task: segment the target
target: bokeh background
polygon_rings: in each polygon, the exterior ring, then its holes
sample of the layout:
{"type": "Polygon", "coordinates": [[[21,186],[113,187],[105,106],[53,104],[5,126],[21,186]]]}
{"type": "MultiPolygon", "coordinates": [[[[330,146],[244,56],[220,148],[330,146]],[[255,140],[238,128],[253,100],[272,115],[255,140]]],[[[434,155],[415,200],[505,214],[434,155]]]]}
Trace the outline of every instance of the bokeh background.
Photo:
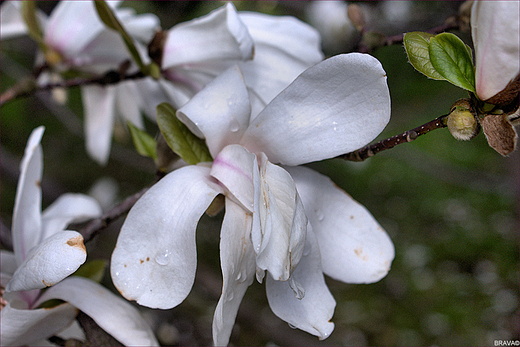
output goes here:
{"type": "MultiPolygon", "coordinates": [[[[367,285],[344,284],[327,278],[327,283],[338,303],[333,320],[336,326],[332,336],[322,342],[307,333],[292,329],[272,313],[267,303],[264,285],[255,282],[248,291],[242,303],[231,339],[231,345],[334,345],[417,346],[428,345],[451,346],[491,346],[497,340],[519,340],[519,151],[505,158],[490,148],[482,134],[467,142],[456,141],[446,129],[440,129],[360,163],[346,162],[336,159],[310,164],[313,168],[329,176],[355,199],[367,207],[392,238],[397,253],[389,274],[378,283],[367,285]]],[[[64,192],[90,193],[105,200],[105,210],[154,181],[155,169],[152,160],[137,155],[125,128],[121,125],[116,129],[110,162],[102,168],[86,155],[83,135],[81,102],[78,87],[68,90],[66,104],[55,103],[52,92],[42,92],[7,103],[1,107],[1,206],[2,240],[9,234],[20,161],[30,132],[39,125],[47,126],[42,143],[44,153],[43,202],[45,207],[64,192]]],[[[165,311],[143,309],[164,345],[209,345],[211,341],[211,323],[221,286],[218,244],[221,215],[202,218],[197,235],[199,261],[196,282],[190,295],[179,307],[165,311]]],[[[377,48],[371,53],[380,60],[387,73],[392,102],[392,119],[378,140],[413,128],[448,112],[452,104],[467,93],[446,82],[429,80],[411,67],[401,44],[377,48]]],[[[461,2],[360,1],[366,16],[368,29],[390,36],[410,31],[425,31],[442,24],[448,18],[457,14],[461,2]]],[[[24,78],[30,78],[36,46],[28,37],[1,42],[1,92],[24,78]]],[[[209,2],[125,1],[123,6],[133,7],[139,12],[151,12],[160,17],[163,28],[203,15],[224,3],[217,1],[209,2]]],[[[234,3],[239,10],[251,10],[278,15],[292,15],[307,21],[310,1],[249,1],[234,3]]],[[[89,260],[102,259],[108,260],[123,219],[119,219],[88,244],[89,260]]],[[[330,55],[355,49],[354,41],[345,41],[325,52],[330,55]]],[[[56,3],[42,1],[37,4],[48,13],[56,3]]],[[[471,45],[469,32],[454,31],[467,43],[471,45]]],[[[149,121],[147,127],[149,134],[156,135],[157,127],[149,121]]],[[[113,289],[108,270],[102,283],[113,289]]]]}

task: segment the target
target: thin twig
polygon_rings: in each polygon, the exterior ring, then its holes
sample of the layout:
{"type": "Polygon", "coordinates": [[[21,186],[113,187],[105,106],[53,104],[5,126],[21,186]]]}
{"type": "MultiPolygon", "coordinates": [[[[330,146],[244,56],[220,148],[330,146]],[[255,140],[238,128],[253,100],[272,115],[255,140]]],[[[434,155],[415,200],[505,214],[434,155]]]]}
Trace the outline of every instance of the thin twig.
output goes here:
{"type": "Polygon", "coordinates": [[[141,71],[127,75],[112,70],[102,76],[97,76],[89,78],[75,78],[62,81],[61,82],[51,83],[39,86],[33,81],[24,80],[5,91],[0,97],[0,106],[7,102],[20,97],[28,96],[38,91],[42,91],[51,90],[55,88],[69,88],[84,85],[98,84],[99,85],[107,85],[116,84],[122,81],[142,78],[146,76],[141,71]]]}
{"type": "Polygon", "coordinates": [[[131,208],[137,201],[149,188],[148,186],[140,191],[128,197],[121,203],[105,213],[101,217],[94,219],[87,223],[84,227],[79,230],[79,233],[83,235],[85,243],[91,240],[101,231],[109,226],[111,222],[116,220],[123,215],[128,212],[131,208]]]}
{"type": "Polygon", "coordinates": [[[410,130],[383,140],[373,144],[368,145],[358,150],[341,155],[335,158],[338,158],[350,161],[363,161],[384,150],[390,149],[402,143],[412,142],[418,137],[427,133],[433,130],[446,127],[446,123],[447,115],[444,115],[429,122],[410,130]]]}

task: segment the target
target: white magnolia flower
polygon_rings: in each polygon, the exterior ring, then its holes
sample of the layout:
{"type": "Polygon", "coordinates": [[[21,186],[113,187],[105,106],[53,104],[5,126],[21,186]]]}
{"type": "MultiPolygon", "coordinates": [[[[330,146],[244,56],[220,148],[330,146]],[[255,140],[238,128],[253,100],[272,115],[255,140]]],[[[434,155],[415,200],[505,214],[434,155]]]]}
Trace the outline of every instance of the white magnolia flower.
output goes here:
{"type": "Polygon", "coordinates": [[[385,73],[378,61],[369,55],[351,54],[336,56],[324,61],[302,73],[292,84],[271,101],[257,117],[252,117],[247,88],[239,67],[232,67],[209,84],[177,112],[177,116],[197,135],[204,138],[214,159],[212,164],[186,166],[168,174],[143,195],[130,211],[120,233],[112,258],[111,273],[115,285],[124,297],[149,307],[166,309],[174,307],[183,301],[189,293],[194,281],[196,266],[195,230],[200,217],[218,194],[224,194],[226,210],[221,230],[220,252],[223,275],[223,290],[213,320],[213,338],[216,345],[227,345],[242,296],[255,277],[261,282],[267,269],[266,288],[270,306],[277,315],[292,325],[325,339],[334,329],[330,321],[336,304],[324,281],[323,272],[339,280],[354,283],[368,283],[378,281],[387,273],[394,255],[394,248],[388,236],[367,211],[325,177],[309,169],[294,166],[309,162],[334,157],[365,145],[380,133],[389,120],[390,102],[385,73]],[[273,163],[293,166],[283,168],[273,163]]]}
{"type": "Polygon", "coordinates": [[[301,72],[321,61],[323,57],[320,47],[320,37],[316,30],[293,17],[278,17],[258,13],[238,12],[232,3],[228,4],[202,17],[176,25],[168,30],[162,57],[162,76],[158,81],[150,77],[135,81],[126,81],[115,86],[104,87],[90,86],[81,88],[86,101],[84,104],[87,115],[87,129],[91,129],[90,153],[103,163],[108,157],[115,113],[130,121],[139,128],[143,128],[141,110],[154,121],[156,114],[156,106],[163,102],[168,102],[177,108],[183,105],[209,82],[232,65],[237,64],[241,67],[252,102],[252,114],[256,115],[280,92],[292,82],[301,72]]]}
{"type": "Polygon", "coordinates": [[[100,216],[102,212],[98,204],[93,198],[80,194],[64,194],[42,213],[41,208],[42,151],[40,143],[45,128],[39,127],[33,131],[29,139],[21,165],[21,174],[17,189],[12,226],[14,252],[1,250],[1,279],[2,291],[1,330],[2,346],[32,344],[59,333],[74,321],[78,308],[93,318],[102,327],[123,343],[140,345],[153,343],[157,344],[150,329],[139,315],[137,310],[128,303],[93,281],[83,278],[66,277],[75,272],[86,259],[86,252],[82,236],[78,232],[64,229],[69,224],[100,216]],[[48,299],[59,299],[69,302],[50,308],[37,308],[48,299]],[[45,292],[39,289],[50,287],[45,292]]]}
{"type": "Polygon", "coordinates": [[[305,9],[305,13],[309,23],[315,27],[320,32],[323,42],[323,47],[325,51],[335,54],[346,51],[353,48],[356,43],[355,39],[359,35],[357,30],[349,18],[347,12],[348,3],[343,1],[338,1],[320,0],[309,2],[305,9]]]}
{"type": "Polygon", "coordinates": [[[519,35],[519,22],[520,10],[518,1],[475,1],[472,7],[471,20],[472,36],[475,49],[476,65],[476,88],[477,96],[482,100],[487,100],[499,93],[513,80],[519,75],[520,68],[519,35]]]}
{"type": "MultiPolygon", "coordinates": [[[[101,76],[111,70],[117,70],[124,61],[133,61],[119,33],[106,27],[97,14],[93,1],[60,1],[48,18],[38,10],[37,14],[41,23],[43,39],[46,49],[45,58],[54,70],[50,73],[74,70],[101,76]]],[[[142,127],[142,120],[135,98],[117,100],[117,95],[129,93],[128,88],[136,88],[131,81],[126,83],[107,87],[95,85],[81,87],[85,118],[86,147],[89,154],[101,164],[105,164],[108,158],[115,118],[115,105],[120,111],[120,116],[142,127]]],[[[144,51],[143,44],[148,44],[159,25],[159,19],[153,14],[136,15],[131,8],[118,8],[121,1],[107,1],[109,5],[127,31],[135,40],[135,45],[140,51],[144,51]]],[[[2,5],[2,39],[26,34],[27,28],[20,13],[21,2],[7,2],[2,5]]],[[[39,84],[48,83],[53,78],[45,71],[39,78],[39,84]]],[[[38,61],[43,62],[43,54],[40,53],[38,61]]],[[[141,54],[142,58],[146,59],[145,55],[141,54]]],[[[132,71],[136,71],[135,65],[132,71]]]]}

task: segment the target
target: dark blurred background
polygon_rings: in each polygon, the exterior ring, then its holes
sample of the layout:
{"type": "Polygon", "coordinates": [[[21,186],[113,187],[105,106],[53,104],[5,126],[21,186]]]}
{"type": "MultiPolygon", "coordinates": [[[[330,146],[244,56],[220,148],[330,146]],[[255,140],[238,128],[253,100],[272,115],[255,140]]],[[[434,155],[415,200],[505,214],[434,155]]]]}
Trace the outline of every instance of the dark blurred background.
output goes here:
{"type": "MultiPolygon", "coordinates": [[[[275,345],[482,346],[493,345],[495,340],[519,340],[519,151],[505,158],[489,147],[483,134],[466,143],[455,140],[445,128],[377,155],[362,163],[346,162],[336,159],[310,164],[312,168],[328,175],[355,199],[367,207],[392,238],[397,253],[389,274],[377,284],[363,285],[346,284],[326,279],[337,302],[333,323],[337,326],[330,338],[322,341],[306,333],[292,329],[272,313],[267,303],[264,285],[254,282],[244,298],[231,339],[231,345],[275,345]]],[[[101,167],[87,156],[84,145],[81,102],[78,88],[71,88],[65,105],[54,102],[51,92],[42,92],[7,103],[1,107],[1,215],[3,235],[10,229],[20,161],[30,132],[39,125],[47,126],[42,142],[44,154],[43,195],[44,207],[65,192],[95,193],[92,189],[97,185],[105,193],[113,191],[113,199],[107,198],[106,209],[153,182],[156,173],[153,160],[137,155],[123,124],[116,129],[110,160],[106,167],[101,167]]],[[[179,307],[165,311],[143,309],[164,345],[211,345],[211,323],[221,286],[218,244],[221,214],[213,218],[203,217],[197,235],[199,264],[196,282],[190,295],[179,307]]],[[[392,102],[392,119],[378,140],[413,128],[446,113],[457,99],[467,97],[466,93],[446,82],[430,80],[414,70],[408,62],[402,43],[376,49],[371,53],[380,60],[387,73],[392,102]]],[[[449,17],[457,14],[461,2],[372,1],[359,3],[366,15],[367,29],[389,36],[411,31],[425,31],[442,24],[449,17]]],[[[220,1],[205,2],[189,1],[125,1],[123,5],[133,7],[140,13],[151,12],[159,16],[163,28],[168,29],[177,23],[201,16],[222,5],[220,1]]],[[[1,41],[1,88],[3,92],[21,79],[30,77],[37,45],[27,38],[1,41]]],[[[307,21],[310,1],[246,1],[234,3],[239,10],[252,10],[277,15],[292,15],[307,21]]],[[[114,223],[88,244],[89,259],[109,259],[122,219],[114,223]]],[[[351,41],[325,52],[330,55],[354,49],[351,41]]],[[[56,3],[43,1],[37,5],[48,13],[56,3]]],[[[469,32],[452,31],[471,44],[469,32]]],[[[149,134],[156,135],[157,127],[149,121],[147,127],[149,134]]],[[[103,283],[113,289],[108,270],[103,283]]]]}

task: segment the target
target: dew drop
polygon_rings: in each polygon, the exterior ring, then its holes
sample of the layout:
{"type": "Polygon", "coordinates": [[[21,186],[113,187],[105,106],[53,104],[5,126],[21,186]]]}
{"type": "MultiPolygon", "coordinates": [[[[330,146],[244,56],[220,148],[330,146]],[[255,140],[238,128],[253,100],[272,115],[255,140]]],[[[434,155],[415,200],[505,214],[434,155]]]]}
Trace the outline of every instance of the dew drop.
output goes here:
{"type": "Polygon", "coordinates": [[[291,277],[289,280],[289,285],[293,291],[296,298],[299,300],[303,299],[305,295],[305,290],[301,284],[296,281],[291,277]]]}
{"type": "Polygon", "coordinates": [[[318,221],[323,221],[324,219],[324,213],[320,210],[316,210],[316,214],[318,221]]]}
{"type": "Polygon", "coordinates": [[[241,270],[237,275],[235,279],[237,282],[242,283],[247,280],[247,275],[245,270],[241,270]]]}
{"type": "Polygon", "coordinates": [[[239,121],[234,118],[230,121],[229,128],[231,132],[237,132],[239,130],[240,126],[239,121]]]}
{"type": "Polygon", "coordinates": [[[171,258],[171,253],[169,250],[165,250],[157,253],[155,257],[155,261],[160,265],[166,265],[170,262],[171,258]]]}
{"type": "Polygon", "coordinates": [[[234,293],[233,291],[229,291],[226,296],[226,299],[225,300],[229,302],[230,301],[232,301],[234,297],[234,293]]]}

